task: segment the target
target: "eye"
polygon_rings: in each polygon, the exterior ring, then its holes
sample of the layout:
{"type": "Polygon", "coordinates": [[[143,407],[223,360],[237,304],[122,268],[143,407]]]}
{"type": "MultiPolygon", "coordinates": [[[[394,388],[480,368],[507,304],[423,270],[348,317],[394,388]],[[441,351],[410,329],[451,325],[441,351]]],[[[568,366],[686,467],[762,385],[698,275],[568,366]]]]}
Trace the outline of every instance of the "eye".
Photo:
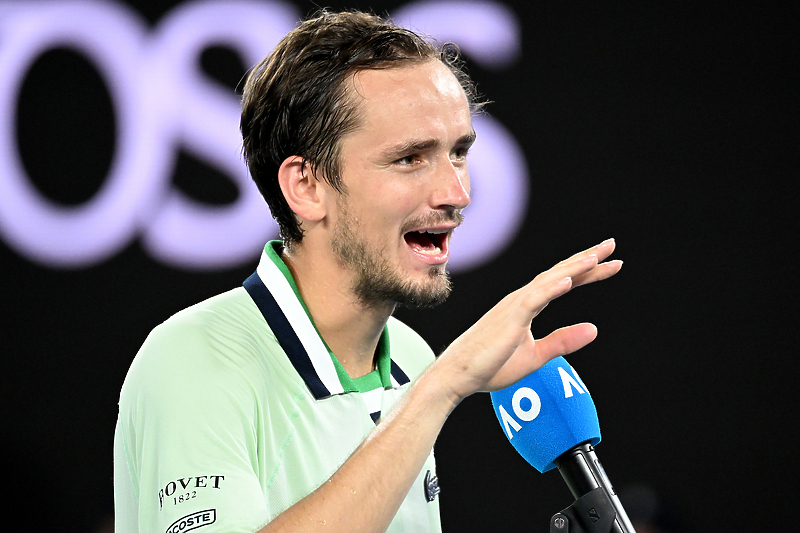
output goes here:
{"type": "Polygon", "coordinates": [[[420,158],[416,155],[409,155],[403,157],[396,160],[395,163],[402,166],[411,166],[416,164],[420,162],[420,158]]]}
{"type": "Polygon", "coordinates": [[[455,161],[465,161],[467,157],[469,151],[469,147],[459,147],[454,150],[451,155],[451,159],[455,161]]]}

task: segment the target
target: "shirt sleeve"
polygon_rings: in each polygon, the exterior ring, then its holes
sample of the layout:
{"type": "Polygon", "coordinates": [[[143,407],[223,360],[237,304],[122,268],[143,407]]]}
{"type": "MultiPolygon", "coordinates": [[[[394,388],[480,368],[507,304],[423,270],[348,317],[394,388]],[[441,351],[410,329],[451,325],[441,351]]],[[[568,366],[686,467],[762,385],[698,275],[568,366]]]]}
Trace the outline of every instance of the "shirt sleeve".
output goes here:
{"type": "Polygon", "coordinates": [[[199,528],[201,533],[224,532],[231,533],[255,531],[267,522],[267,510],[257,472],[257,450],[256,413],[259,408],[251,381],[240,361],[230,356],[247,350],[247,346],[230,346],[231,340],[192,320],[172,318],[152,332],[135,358],[122,389],[119,418],[115,438],[115,495],[117,510],[117,532],[184,532],[199,528]]]}

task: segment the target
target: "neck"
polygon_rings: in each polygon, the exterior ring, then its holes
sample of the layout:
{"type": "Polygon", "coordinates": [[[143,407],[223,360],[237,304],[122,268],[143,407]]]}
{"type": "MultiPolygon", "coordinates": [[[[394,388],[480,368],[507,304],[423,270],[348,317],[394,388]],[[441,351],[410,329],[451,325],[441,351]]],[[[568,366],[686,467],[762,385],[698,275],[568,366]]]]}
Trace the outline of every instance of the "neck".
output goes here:
{"type": "Polygon", "coordinates": [[[354,296],[352,289],[354,274],[342,266],[331,253],[314,253],[314,248],[306,245],[294,245],[290,251],[284,250],[282,258],[291,272],[300,293],[320,334],[349,375],[354,378],[362,376],[373,370],[377,345],[384,328],[395,307],[390,303],[380,306],[365,306],[354,296]]]}

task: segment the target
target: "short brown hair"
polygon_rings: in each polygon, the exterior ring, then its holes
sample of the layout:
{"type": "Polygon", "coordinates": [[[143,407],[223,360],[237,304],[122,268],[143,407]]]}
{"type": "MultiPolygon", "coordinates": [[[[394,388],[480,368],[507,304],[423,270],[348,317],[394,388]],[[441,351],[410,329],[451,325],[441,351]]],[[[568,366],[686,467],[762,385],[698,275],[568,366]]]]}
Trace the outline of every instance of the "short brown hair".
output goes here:
{"type": "Polygon", "coordinates": [[[416,34],[374,15],[361,12],[329,12],[324,10],[304,22],[282,39],[273,52],[262,60],[249,74],[244,89],[241,123],[244,153],[251,175],[268,204],[286,244],[299,243],[303,235],[299,223],[282,194],[277,177],[278,170],[285,159],[294,155],[302,157],[309,165],[316,179],[320,176],[339,192],[345,192],[340,175],[339,147],[342,136],[358,127],[357,104],[351,96],[345,82],[359,70],[391,68],[414,62],[439,60],[449,67],[465,90],[472,109],[476,110],[479,106],[473,84],[465,73],[456,48],[452,45],[438,46],[416,34]]]}

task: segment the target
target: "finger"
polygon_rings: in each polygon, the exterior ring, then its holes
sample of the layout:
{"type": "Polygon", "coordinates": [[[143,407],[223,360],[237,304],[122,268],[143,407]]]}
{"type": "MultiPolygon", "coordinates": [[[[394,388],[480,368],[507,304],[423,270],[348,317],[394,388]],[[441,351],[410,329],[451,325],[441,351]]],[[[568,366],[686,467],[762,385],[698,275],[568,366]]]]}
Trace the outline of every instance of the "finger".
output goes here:
{"type": "Polygon", "coordinates": [[[567,293],[575,286],[574,279],[584,279],[582,283],[586,283],[591,273],[597,266],[597,257],[593,254],[568,263],[561,264],[539,275],[527,285],[515,292],[513,297],[522,296],[522,308],[530,314],[522,318],[529,321],[535,317],[553,300],[567,293]]]}
{"type": "Polygon", "coordinates": [[[543,279],[565,275],[565,268],[575,272],[574,265],[582,265],[592,257],[595,256],[597,260],[596,272],[591,269],[583,269],[579,272],[570,275],[576,279],[572,286],[575,287],[602,280],[612,276],[618,272],[622,266],[622,262],[618,260],[610,261],[606,263],[602,263],[615,249],[615,239],[608,239],[593,247],[578,253],[567,259],[558,263],[548,271],[538,276],[543,279]]]}
{"type": "Polygon", "coordinates": [[[596,255],[598,258],[598,262],[602,262],[609,256],[612,254],[616,245],[614,238],[610,238],[594,246],[576,254],[556,264],[556,266],[582,259],[587,256],[592,255],[596,255]]]}
{"type": "Polygon", "coordinates": [[[561,328],[554,331],[545,337],[541,339],[536,340],[534,347],[537,360],[543,360],[542,364],[556,357],[567,355],[576,351],[593,341],[597,335],[597,329],[592,323],[583,323],[561,328]]]}
{"type": "Polygon", "coordinates": [[[550,284],[565,277],[574,278],[588,273],[593,269],[597,267],[598,261],[598,257],[593,254],[578,257],[570,261],[561,262],[550,269],[536,276],[528,285],[532,288],[550,284]]]}
{"type": "Polygon", "coordinates": [[[575,287],[606,279],[616,274],[622,267],[624,261],[618,260],[613,260],[608,262],[599,264],[592,270],[580,275],[573,277],[572,287],[575,287]]]}
{"type": "Polygon", "coordinates": [[[593,341],[597,335],[597,328],[591,323],[582,323],[561,328],[554,331],[545,337],[534,341],[532,346],[521,346],[487,384],[484,390],[489,391],[498,390],[509,386],[536,370],[555,357],[567,355],[576,351],[593,341]]]}
{"type": "Polygon", "coordinates": [[[500,323],[514,323],[529,330],[532,319],[544,310],[551,301],[569,292],[572,286],[572,279],[569,275],[545,283],[540,280],[535,280],[506,297],[492,311],[496,310],[503,315],[500,323]],[[509,305],[503,305],[508,301],[509,305]]]}

